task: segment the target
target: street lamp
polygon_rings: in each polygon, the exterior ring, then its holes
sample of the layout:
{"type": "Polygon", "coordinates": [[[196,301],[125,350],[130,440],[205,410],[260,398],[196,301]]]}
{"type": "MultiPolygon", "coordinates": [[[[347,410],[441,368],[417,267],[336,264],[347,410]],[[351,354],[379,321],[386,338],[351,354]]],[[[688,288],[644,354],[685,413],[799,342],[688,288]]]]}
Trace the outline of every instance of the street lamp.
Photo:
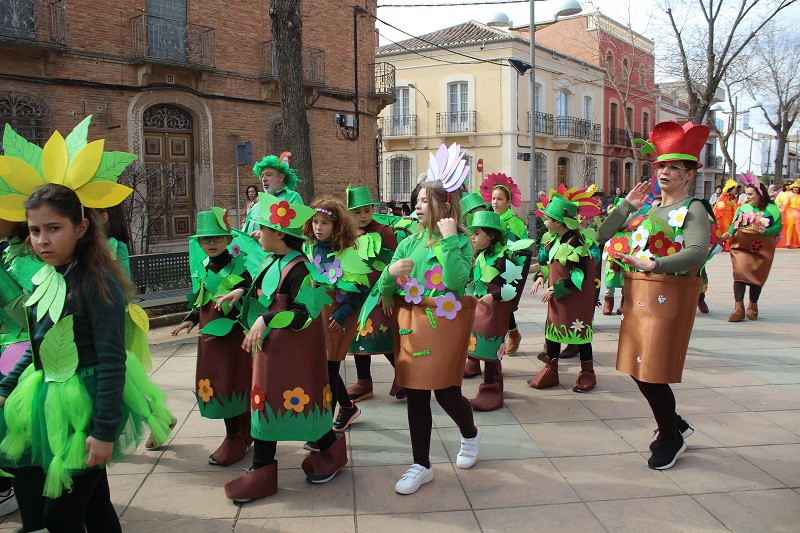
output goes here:
{"type": "Polygon", "coordinates": [[[760,108],[764,109],[760,101],[756,101],[753,105],[744,110],[740,111],[738,109],[738,96],[734,98],[733,111],[724,111],[719,103],[712,105],[710,110],[732,115],[731,116],[733,131],[733,145],[732,162],[730,170],[730,179],[734,180],[736,169],[736,151],[737,125],[737,117],[738,113],[749,112],[751,109],[760,108]]]}
{"type": "Polygon", "coordinates": [[[418,89],[414,82],[410,82],[409,81],[408,86],[413,89],[420,94],[423,98],[426,104],[426,107],[429,107],[429,102],[427,98],[422,91],[418,89]]]}

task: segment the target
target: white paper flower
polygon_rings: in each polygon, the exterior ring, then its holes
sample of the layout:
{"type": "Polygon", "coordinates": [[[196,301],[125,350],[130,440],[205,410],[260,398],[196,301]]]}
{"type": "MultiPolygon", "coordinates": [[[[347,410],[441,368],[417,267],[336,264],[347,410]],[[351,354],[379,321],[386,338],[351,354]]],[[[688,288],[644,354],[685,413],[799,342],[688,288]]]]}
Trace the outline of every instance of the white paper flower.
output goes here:
{"type": "Polygon", "coordinates": [[[653,253],[648,250],[637,250],[637,251],[633,253],[634,257],[635,257],[641,260],[649,260],[653,258],[653,253]]]}
{"type": "Polygon", "coordinates": [[[665,303],[666,299],[667,298],[663,295],[659,295],[657,298],[658,301],[660,305],[661,304],[665,303]]]}
{"type": "Polygon", "coordinates": [[[646,244],[649,237],[649,231],[644,226],[640,225],[631,235],[631,248],[634,249],[639,248],[643,248],[646,244]]]}
{"type": "Polygon", "coordinates": [[[581,331],[585,328],[584,323],[580,320],[576,319],[569,328],[571,329],[577,333],[581,331]]]}
{"type": "Polygon", "coordinates": [[[683,206],[675,210],[670,211],[668,214],[668,225],[678,228],[682,227],[688,212],[688,206],[683,206]]]}

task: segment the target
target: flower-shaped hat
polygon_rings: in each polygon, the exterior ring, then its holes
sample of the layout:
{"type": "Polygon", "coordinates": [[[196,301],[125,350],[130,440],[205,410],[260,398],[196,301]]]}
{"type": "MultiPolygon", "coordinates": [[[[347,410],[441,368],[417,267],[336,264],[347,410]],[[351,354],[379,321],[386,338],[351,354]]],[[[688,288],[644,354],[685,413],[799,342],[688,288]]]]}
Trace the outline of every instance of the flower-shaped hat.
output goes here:
{"type": "Polygon", "coordinates": [[[37,188],[47,184],[59,184],[70,188],[76,193],[83,206],[91,208],[107,208],[119,204],[130,195],[133,189],[116,183],[119,177],[128,165],[136,159],[135,155],[124,152],[104,152],[104,139],[86,143],[91,116],[88,116],[65,138],[56,130],[43,148],[29,142],[15,132],[7,123],[2,141],[5,155],[0,156],[0,218],[11,221],[20,222],[26,219],[24,203],[37,188]]]}
{"type": "Polygon", "coordinates": [[[738,184],[735,180],[731,179],[727,179],[724,186],[723,187],[723,193],[726,193],[736,188],[738,184]]]}
{"type": "Polygon", "coordinates": [[[743,187],[753,187],[758,190],[759,188],[759,182],[756,176],[748,170],[743,174],[739,176],[740,182],[743,187]]]}
{"type": "Polygon", "coordinates": [[[520,207],[522,202],[522,195],[520,189],[514,182],[512,178],[502,173],[496,173],[494,174],[488,174],[484,179],[480,186],[480,191],[483,198],[486,203],[490,203],[492,198],[492,192],[495,187],[499,186],[504,188],[508,193],[512,207],[520,207]]]}
{"type": "Polygon", "coordinates": [[[638,138],[634,141],[643,144],[642,154],[656,152],[658,162],[677,161],[693,161],[697,163],[697,169],[702,167],[699,158],[700,153],[704,147],[711,129],[706,125],[696,125],[690,122],[681,125],[674,121],[665,121],[656,125],[650,135],[649,142],[638,138]]]}
{"type": "Polygon", "coordinates": [[[577,214],[585,218],[591,218],[601,214],[602,212],[599,206],[599,198],[594,196],[591,186],[584,188],[575,187],[568,189],[564,184],[560,184],[556,190],[551,190],[547,198],[537,203],[538,210],[534,213],[541,218],[545,214],[560,221],[561,219],[551,215],[546,209],[553,197],[558,196],[570,202],[577,204],[577,214]]]}
{"type": "Polygon", "coordinates": [[[268,193],[258,193],[260,206],[258,223],[263,227],[269,228],[304,240],[308,240],[302,233],[303,227],[306,221],[313,217],[318,211],[302,204],[289,204],[286,200],[280,199],[268,193]]]}
{"type": "Polygon", "coordinates": [[[426,182],[441,181],[445,189],[448,193],[452,192],[459,188],[469,174],[470,168],[466,165],[466,161],[463,157],[463,153],[457,143],[453,143],[448,149],[443,143],[437,151],[436,155],[430,153],[426,182]]]}

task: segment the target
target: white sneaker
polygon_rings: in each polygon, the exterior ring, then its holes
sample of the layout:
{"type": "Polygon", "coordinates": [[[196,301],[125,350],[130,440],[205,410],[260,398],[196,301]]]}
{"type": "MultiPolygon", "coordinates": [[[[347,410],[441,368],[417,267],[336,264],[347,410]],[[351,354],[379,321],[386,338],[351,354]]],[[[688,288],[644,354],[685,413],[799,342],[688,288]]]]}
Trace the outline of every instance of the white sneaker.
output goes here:
{"type": "Polygon", "coordinates": [[[395,485],[395,491],[400,494],[412,494],[418,490],[422,485],[433,480],[433,472],[432,468],[426,468],[421,465],[415,463],[410,467],[395,485]]]}
{"type": "Polygon", "coordinates": [[[471,467],[476,463],[477,459],[481,434],[480,428],[477,428],[477,433],[475,437],[471,438],[467,438],[461,437],[461,446],[456,459],[456,466],[462,469],[467,469],[471,467]]]}
{"type": "Polygon", "coordinates": [[[5,516],[14,512],[18,509],[18,505],[14,493],[13,488],[8,489],[8,490],[0,492],[0,517],[5,516]]]}

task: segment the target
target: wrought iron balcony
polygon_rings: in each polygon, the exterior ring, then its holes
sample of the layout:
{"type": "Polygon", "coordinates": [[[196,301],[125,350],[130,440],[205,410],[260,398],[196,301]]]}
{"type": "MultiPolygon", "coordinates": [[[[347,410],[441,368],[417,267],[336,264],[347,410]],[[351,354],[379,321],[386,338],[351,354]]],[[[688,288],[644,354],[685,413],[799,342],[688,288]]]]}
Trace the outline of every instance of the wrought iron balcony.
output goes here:
{"type": "Polygon", "coordinates": [[[380,117],[380,126],[384,137],[405,136],[411,136],[416,135],[417,129],[416,125],[417,115],[399,115],[395,116],[380,117]]]}
{"type": "Polygon", "coordinates": [[[211,69],[215,67],[216,53],[215,28],[159,17],[142,14],[131,19],[133,36],[133,61],[139,63],[150,62],[190,66],[202,69],[211,69]]]}
{"type": "Polygon", "coordinates": [[[66,10],[64,0],[0,0],[0,41],[11,41],[23,43],[27,46],[58,47],[66,47],[66,10]]]}
{"type": "MultiPolygon", "coordinates": [[[[303,46],[301,50],[302,68],[302,76],[303,82],[307,85],[319,85],[321,86],[325,84],[325,51],[320,49],[307,47],[303,46]]],[[[277,51],[270,40],[261,43],[260,81],[272,81],[278,79],[278,68],[277,51]]]]}
{"type": "Polygon", "coordinates": [[[706,154],[704,164],[706,168],[713,169],[719,169],[723,168],[723,160],[722,156],[716,156],[712,154],[706,154]]]}
{"type": "Polygon", "coordinates": [[[570,138],[586,140],[590,142],[601,142],[601,132],[600,125],[587,120],[566,116],[560,116],[555,118],[555,137],[562,138],[570,138]]]}
{"type": "Polygon", "coordinates": [[[468,112],[440,113],[436,113],[437,134],[446,133],[471,133],[477,131],[477,111],[466,111],[468,112]]]}
{"type": "Polygon", "coordinates": [[[626,129],[616,128],[609,128],[609,144],[614,145],[631,147],[632,145],[631,141],[629,137],[626,129]]]}
{"type": "Polygon", "coordinates": [[[388,96],[394,101],[395,99],[395,88],[396,84],[395,69],[394,65],[387,63],[371,63],[367,65],[374,83],[373,88],[369,91],[371,95],[388,96]]]}
{"type": "MultiPolygon", "coordinates": [[[[537,112],[535,114],[535,132],[548,135],[552,135],[554,130],[553,124],[554,118],[552,114],[537,112]]],[[[530,134],[531,128],[531,115],[528,111],[528,128],[527,130],[530,134]]]]}

